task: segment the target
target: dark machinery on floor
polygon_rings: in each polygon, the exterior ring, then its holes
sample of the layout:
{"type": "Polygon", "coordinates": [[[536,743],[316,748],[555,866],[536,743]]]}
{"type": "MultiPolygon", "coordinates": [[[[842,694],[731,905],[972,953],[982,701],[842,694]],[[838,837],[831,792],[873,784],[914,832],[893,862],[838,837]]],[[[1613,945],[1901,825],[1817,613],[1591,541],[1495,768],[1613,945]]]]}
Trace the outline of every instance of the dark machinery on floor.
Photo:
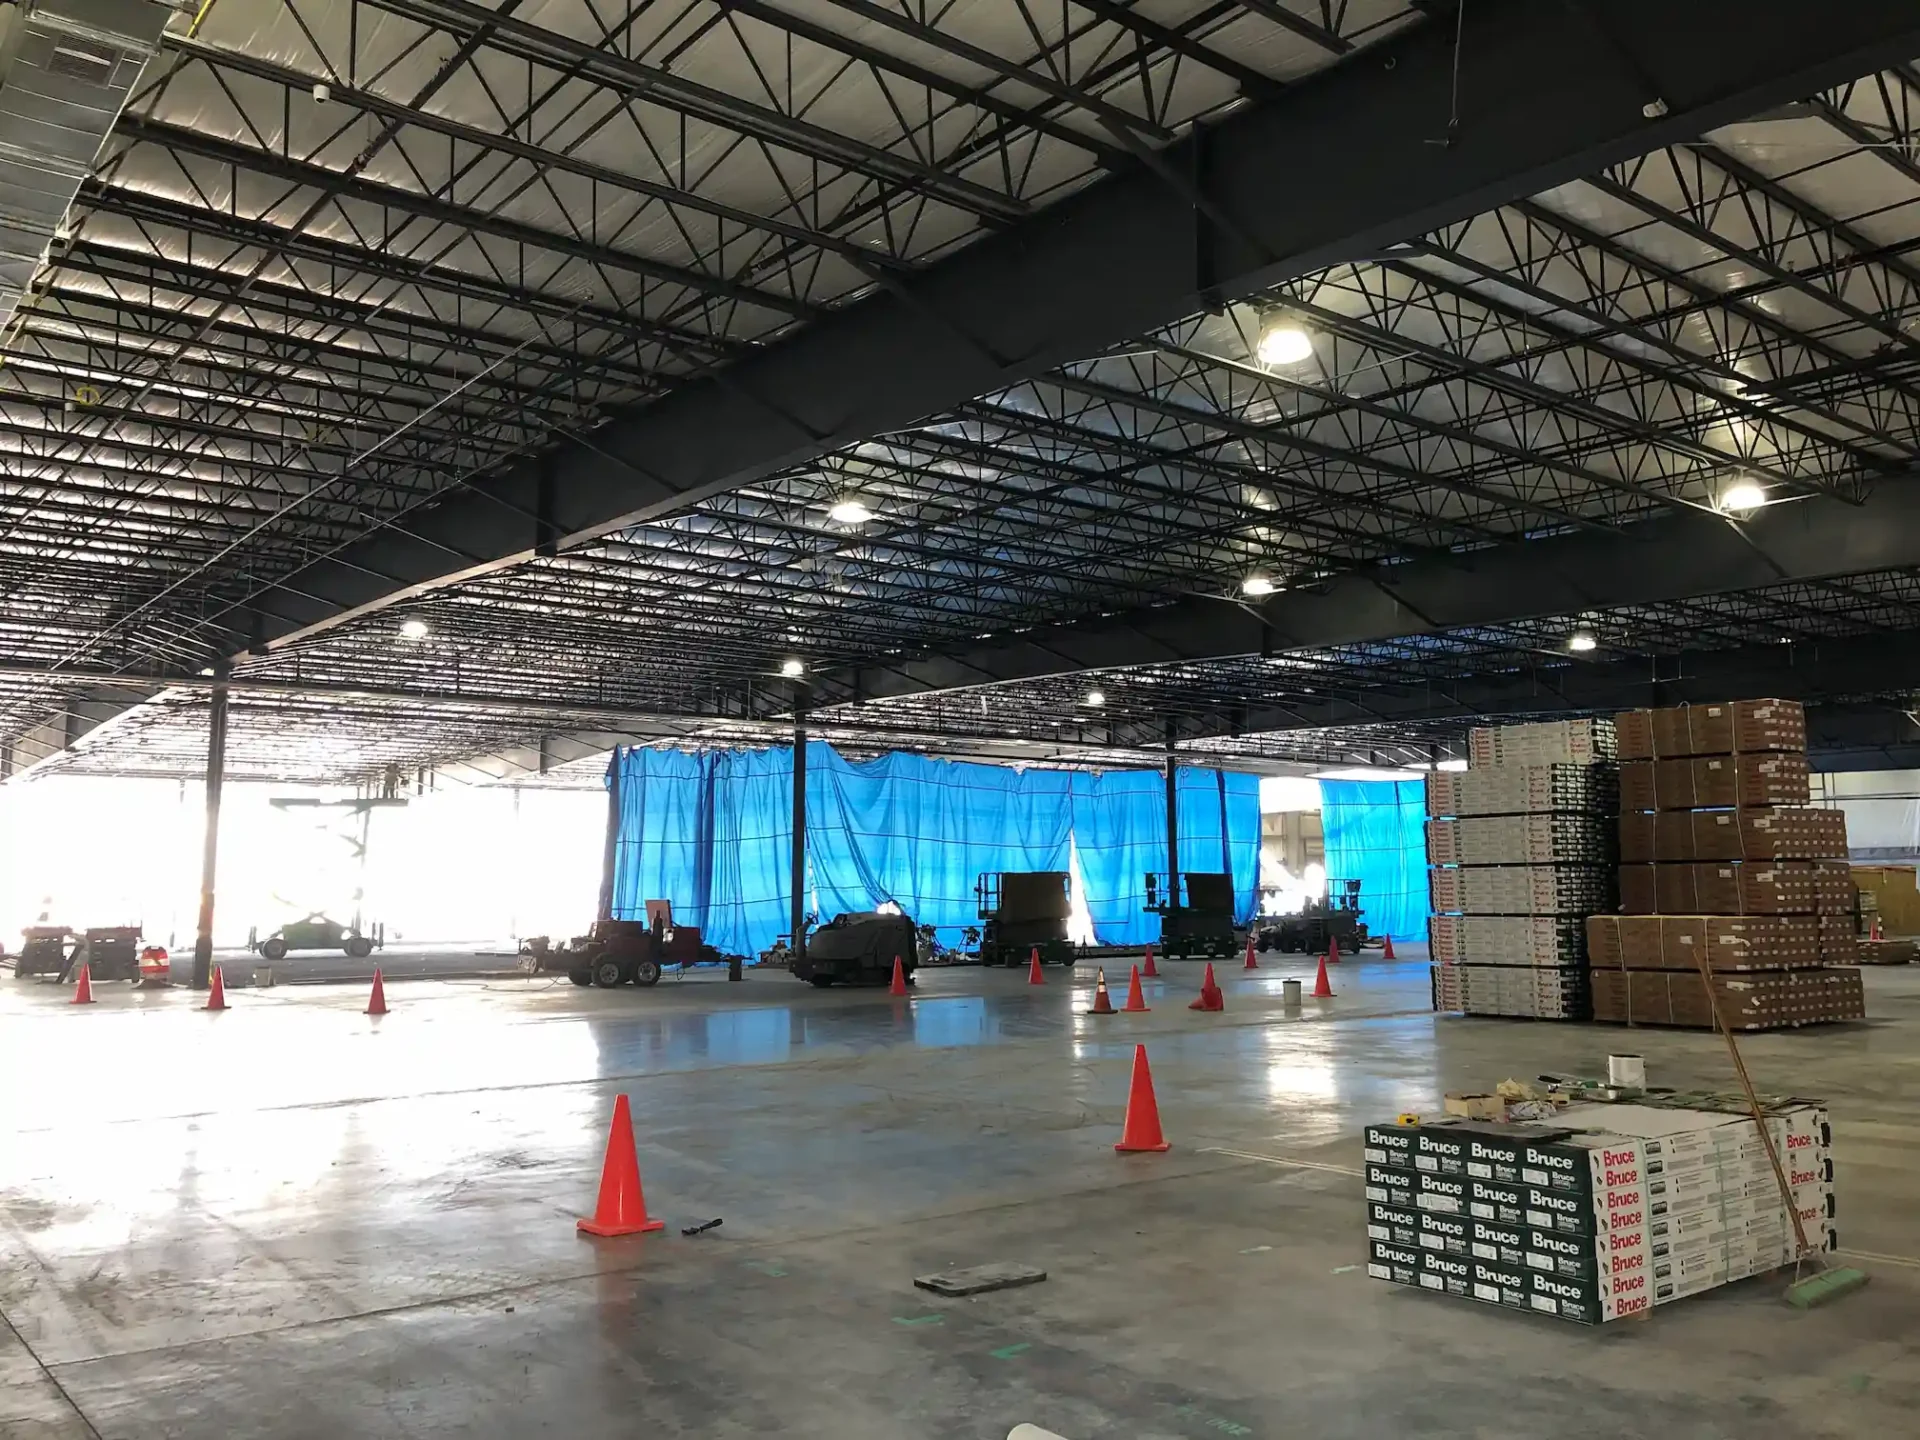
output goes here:
{"type": "Polygon", "coordinates": [[[531,959],[534,971],[565,972],[574,985],[612,988],[629,983],[644,987],[655,985],[668,965],[683,971],[694,965],[726,960],[717,949],[704,943],[699,927],[673,924],[670,903],[650,900],[647,920],[604,919],[594,922],[588,933],[559,946],[550,946],[546,937],[533,937],[521,949],[531,959]]]}
{"type": "Polygon", "coordinates": [[[1329,880],[1320,898],[1307,900],[1298,914],[1265,918],[1257,923],[1254,930],[1255,947],[1262,952],[1276,949],[1284,953],[1324,954],[1336,939],[1343,953],[1352,954],[1371,942],[1366,924],[1360,920],[1361,880],[1329,880]]]}
{"type": "Polygon", "coordinates": [[[248,947],[268,960],[278,961],[294,951],[338,950],[353,958],[366,958],[377,948],[384,948],[384,926],[375,924],[372,934],[362,933],[358,927],[345,924],[315,912],[300,920],[286,923],[263,940],[250,931],[248,947]]]}
{"type": "Polygon", "coordinates": [[[41,976],[52,976],[64,981],[71,968],[67,942],[73,933],[68,926],[35,925],[22,930],[23,944],[14,968],[15,978],[31,978],[41,976]]]}
{"type": "Polygon", "coordinates": [[[92,927],[77,936],[69,927],[40,925],[24,928],[22,952],[14,967],[16,978],[51,976],[63,982],[71,978],[82,964],[87,964],[91,981],[139,980],[139,955],[140,927],[92,927]],[[70,950],[68,940],[76,939],[70,950]]]}
{"type": "Polygon", "coordinates": [[[820,988],[834,984],[889,983],[895,958],[899,959],[910,983],[918,961],[918,935],[912,919],[902,913],[852,912],[835,916],[830,922],[815,929],[805,942],[805,952],[792,960],[792,974],[820,988]]]}
{"type": "Polygon", "coordinates": [[[1234,901],[1231,875],[1221,872],[1183,872],[1177,877],[1149,872],[1145,877],[1145,910],[1161,916],[1160,954],[1169,959],[1223,959],[1237,950],[1233,923],[1234,901]]]}
{"type": "Polygon", "coordinates": [[[991,872],[980,874],[976,883],[977,910],[982,921],[977,950],[980,965],[1026,965],[1036,948],[1043,964],[1074,965],[1077,951],[1067,937],[1070,908],[1070,878],[1067,872],[1038,872],[991,872]]]}

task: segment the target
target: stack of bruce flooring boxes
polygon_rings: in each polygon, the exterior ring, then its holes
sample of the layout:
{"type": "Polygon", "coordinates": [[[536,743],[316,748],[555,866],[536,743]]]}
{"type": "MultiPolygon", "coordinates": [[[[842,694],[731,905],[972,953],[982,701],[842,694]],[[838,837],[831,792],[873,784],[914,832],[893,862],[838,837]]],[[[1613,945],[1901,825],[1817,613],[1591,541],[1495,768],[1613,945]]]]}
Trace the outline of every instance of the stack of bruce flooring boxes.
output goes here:
{"type": "MultiPolygon", "coordinates": [[[[1758,1129],[1749,1116],[1727,1111],[1621,1103],[1572,1106],[1550,1124],[1460,1122],[1368,1125],[1364,1135],[1369,1274],[1375,1278],[1590,1324],[1604,1323],[1791,1263],[1799,1244],[1758,1129]]],[[[1835,1208],[1829,1126],[1824,1108],[1813,1102],[1771,1104],[1767,1119],[1810,1249],[1833,1249],[1835,1208]]]]}
{"type": "Polygon", "coordinates": [[[1470,768],[1463,772],[1435,772],[1427,780],[1427,848],[1430,867],[1432,994],[1435,1010],[1532,1018],[1581,1019],[1590,1012],[1583,917],[1613,906],[1617,789],[1611,724],[1603,719],[1477,729],[1470,736],[1470,768]]]}
{"type": "Polygon", "coordinates": [[[1620,753],[1621,916],[1596,916],[1587,923],[1595,1018],[1637,1024],[1713,1027],[1715,1004],[1731,1028],[1755,1030],[1864,1018],[1843,813],[1810,806],[1804,711],[1796,701],[1756,700],[1631,712],[1615,719],[1620,753]]]}

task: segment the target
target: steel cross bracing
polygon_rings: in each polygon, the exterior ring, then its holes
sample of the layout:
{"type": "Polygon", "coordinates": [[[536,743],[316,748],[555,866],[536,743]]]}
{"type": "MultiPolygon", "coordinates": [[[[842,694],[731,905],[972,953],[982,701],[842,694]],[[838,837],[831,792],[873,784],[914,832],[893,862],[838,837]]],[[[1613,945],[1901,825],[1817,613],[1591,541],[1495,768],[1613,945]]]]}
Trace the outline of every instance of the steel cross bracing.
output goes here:
{"type": "MultiPolygon", "coordinates": [[[[151,76],[14,335],[0,414],[0,630],[46,663],[191,673],[245,596],[563,433],[591,441],[609,415],[706,374],[1037,209],[1209,110],[1297,74],[1407,17],[1396,7],[1236,6],[1134,15],[1123,5],[1009,6],[999,49],[937,9],[832,0],[833,27],[769,3],[609,9],[295,0],[256,36],[209,26],[171,39],[171,69],[151,76]]],[[[556,693],[747,720],[782,708],[781,657],[852,676],[1054,625],[1230,594],[1253,571],[1291,585],[1707,508],[1732,476],[1851,502],[1912,469],[1920,378],[1904,341],[1920,240],[1909,69],[1898,65],[1757,124],[1732,126],[1296,280],[797,467],[416,603],[434,641],[399,646],[391,617],[351,623],[253,665],[252,672],[556,693]],[[1253,353],[1262,326],[1279,316],[1314,331],[1310,363],[1269,369],[1253,353]],[[878,513],[861,528],[832,524],[827,507],[855,492],[878,513]]],[[[1797,586],[1775,620],[1729,620],[1723,599],[1672,602],[1661,622],[1696,644],[1737,644],[1755,625],[1801,636],[1858,607],[1841,581],[1797,586]]],[[[1515,663],[1511,636],[1470,632],[1342,655],[1354,692],[1438,661],[1495,669],[1515,663]]],[[[1243,672],[1166,667],[1141,692],[1193,734],[1234,729],[1243,672]]],[[[31,714],[32,695],[0,710],[0,730],[31,714]]],[[[1057,709],[1083,687],[1070,681],[1038,703],[1057,709]]]]}
{"type": "Polygon", "coordinates": [[[865,5],[858,24],[827,28],[774,5],[639,6],[611,12],[439,3],[289,3],[263,24],[218,5],[168,35],[169,59],[136,98],[16,347],[26,401],[72,416],[40,446],[43,461],[85,466],[143,502],[103,505],[100,524],[130,523],[149,552],[168,553],[136,475],[149,468],[164,486],[170,449],[185,465],[221,467],[235,446],[306,478],[240,525],[245,546],[209,548],[180,534],[168,605],[201,618],[219,614],[219,586],[251,583],[362,532],[543,436],[595,424],[605,407],[645,397],[963,240],[976,228],[1023,215],[1121,156],[1104,126],[1122,122],[1149,140],[1273,80],[1248,57],[1290,75],[1411,15],[1400,5],[1349,7],[1291,30],[1226,3],[1153,20],[1113,4],[1041,7],[1010,1],[997,16],[865,5]],[[305,93],[319,79],[331,88],[324,106],[305,93]]]}
{"type": "MultiPolygon", "coordinates": [[[[396,543],[383,546],[396,553],[385,560],[371,551],[348,560],[343,556],[344,564],[359,563],[372,573],[381,574],[392,573],[393,562],[399,559],[407,568],[417,561],[424,561],[426,557],[417,554],[410,560],[405,553],[416,538],[425,541],[424,547],[415,546],[416,551],[437,546],[451,556],[456,552],[463,556],[473,554],[484,561],[484,551],[496,542],[490,537],[482,542],[478,552],[469,551],[464,547],[473,541],[474,536],[450,532],[432,537],[419,535],[417,525],[410,521],[403,534],[397,537],[396,543]]],[[[594,449],[582,449],[581,453],[591,457],[584,462],[589,465],[605,463],[617,469],[623,465],[634,465],[637,471],[644,472],[647,466],[644,458],[637,464],[629,458],[634,452],[599,454],[594,449]]],[[[753,393],[747,382],[735,380],[719,388],[741,391],[739,398],[742,404],[760,404],[762,409],[778,410],[777,406],[766,403],[753,393]]],[[[517,16],[512,23],[493,27],[511,35],[514,45],[522,50],[536,38],[524,35],[517,16]]],[[[302,579],[302,584],[318,585],[323,593],[315,593],[315,601],[323,606],[328,603],[327,596],[334,593],[331,582],[322,575],[312,579],[302,579]]],[[[678,85],[672,87],[687,103],[710,107],[713,96],[703,93],[695,94],[678,85]]],[[[803,434],[808,433],[813,422],[787,411],[783,418],[792,429],[803,434]]],[[[911,23],[889,21],[885,28],[893,35],[911,34],[913,27],[911,23]]],[[[285,629],[283,616],[276,614],[271,617],[265,631],[269,637],[285,629]]],[[[438,12],[452,12],[458,8],[469,20],[478,20],[471,12],[461,7],[432,7],[438,12]]],[[[1128,127],[1124,125],[1116,127],[1111,124],[1111,116],[1100,118],[1104,129],[1126,131],[1128,127]]],[[[572,503],[574,492],[572,475],[570,471],[566,479],[568,502],[572,503]]],[[[1137,132],[1126,136],[1130,147],[1139,144],[1141,137],[1137,132]]],[[[1090,115],[1100,115],[1099,107],[1082,105],[1080,108],[1090,115]]],[[[967,45],[958,45],[950,47],[963,57],[968,53],[967,45]]],[[[883,274],[876,283],[884,290],[890,282],[883,274]]],[[[485,497],[478,502],[482,507],[496,502],[490,497],[485,497]]],[[[1326,54],[1336,51],[1341,47],[1334,45],[1326,48],[1326,54]]],[[[1483,45],[1489,41],[1489,36],[1477,37],[1483,45]]],[[[468,39],[475,40],[480,38],[477,29],[468,39]]],[[[634,83],[650,77],[640,76],[634,79],[634,83]]],[[[1298,26],[1286,33],[1298,34],[1298,26]]],[[[356,587],[348,584],[346,590],[355,591],[356,587]]],[[[623,447],[617,444],[614,451],[620,451],[623,447]]],[[[291,609],[300,610],[300,605],[294,605],[291,609]]],[[[515,503],[524,505],[528,502],[521,500],[515,503]]],[[[1049,87],[1043,85],[1038,88],[1044,91],[1049,87]]],[[[987,68],[990,72],[995,68],[988,64],[987,68]]],[[[321,566],[319,570],[324,571],[329,567],[321,566]]],[[[376,545],[373,549],[378,550],[383,547],[376,545]]],[[[644,457],[646,453],[643,449],[640,454],[644,457]]],[[[604,73],[606,66],[600,66],[604,73]]]]}

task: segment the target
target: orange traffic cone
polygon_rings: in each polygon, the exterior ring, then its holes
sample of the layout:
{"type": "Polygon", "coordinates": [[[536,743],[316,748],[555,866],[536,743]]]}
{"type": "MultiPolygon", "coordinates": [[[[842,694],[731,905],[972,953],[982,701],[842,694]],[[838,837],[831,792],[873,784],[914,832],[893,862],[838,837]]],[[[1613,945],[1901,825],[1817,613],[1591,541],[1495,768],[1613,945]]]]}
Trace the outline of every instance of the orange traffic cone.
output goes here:
{"type": "Polygon", "coordinates": [[[1152,944],[1145,946],[1144,960],[1141,969],[1141,973],[1144,978],[1160,978],[1160,973],[1157,969],[1152,944]]]}
{"type": "Polygon", "coordinates": [[[1244,965],[1244,970],[1255,970],[1259,968],[1255,956],[1255,943],[1254,938],[1250,932],[1246,942],[1244,965]]]}
{"type": "Polygon", "coordinates": [[[388,1014],[388,1007],[384,995],[383,975],[380,969],[376,966],[369,1003],[365,1013],[372,1016],[388,1014]]]}
{"type": "Polygon", "coordinates": [[[628,1097],[621,1093],[616,1100],[594,1218],[577,1220],[577,1231],[598,1237],[615,1237],[663,1230],[665,1221],[653,1220],[647,1212],[638,1164],[628,1097]]]}
{"type": "Polygon", "coordinates": [[[1145,1005],[1141,987],[1141,974],[1138,966],[1133,966],[1131,972],[1127,1000],[1122,1008],[1124,1013],[1145,1013],[1150,1009],[1145,1005]]]}
{"type": "Polygon", "coordinates": [[[1325,959],[1328,963],[1337,964],[1342,960],[1337,936],[1330,936],[1328,948],[1325,959]]]}
{"type": "Polygon", "coordinates": [[[1314,989],[1312,993],[1314,998],[1334,998],[1334,993],[1331,988],[1327,968],[1328,958],[1323,956],[1320,961],[1314,989]]]}
{"type": "Polygon", "coordinates": [[[1039,952],[1036,946],[1031,953],[1028,981],[1029,985],[1045,985],[1039,952]]]}
{"type": "Polygon", "coordinates": [[[1218,1012],[1224,1009],[1223,994],[1215,979],[1212,964],[1208,961],[1199,997],[1189,1005],[1188,1009],[1210,1012],[1218,1012]]]}
{"type": "Polygon", "coordinates": [[[225,996],[222,969],[217,965],[212,968],[211,983],[208,998],[204,1008],[208,1011],[224,1011],[228,1006],[225,996]]]}
{"type": "Polygon", "coordinates": [[[1397,959],[1390,935],[1383,937],[1383,945],[1382,958],[1389,961],[1397,959]]]}
{"type": "Polygon", "coordinates": [[[1097,980],[1093,1006],[1084,1013],[1092,1015],[1108,1015],[1117,1013],[1111,1003],[1104,975],[1104,969],[1097,970],[1097,980]]]}
{"type": "Polygon", "coordinates": [[[1122,1153],[1147,1152],[1163,1152],[1171,1148],[1162,1133],[1148,1060],[1144,1045],[1136,1045],[1128,1102],[1121,1139],[1115,1146],[1116,1151],[1122,1153]]]}
{"type": "Polygon", "coordinates": [[[896,956],[889,988],[890,995],[902,997],[906,996],[908,992],[902,957],[896,956]]]}
{"type": "Polygon", "coordinates": [[[83,961],[80,969],[75,988],[70,1004],[77,1005],[94,1003],[90,979],[90,966],[83,961]]]}

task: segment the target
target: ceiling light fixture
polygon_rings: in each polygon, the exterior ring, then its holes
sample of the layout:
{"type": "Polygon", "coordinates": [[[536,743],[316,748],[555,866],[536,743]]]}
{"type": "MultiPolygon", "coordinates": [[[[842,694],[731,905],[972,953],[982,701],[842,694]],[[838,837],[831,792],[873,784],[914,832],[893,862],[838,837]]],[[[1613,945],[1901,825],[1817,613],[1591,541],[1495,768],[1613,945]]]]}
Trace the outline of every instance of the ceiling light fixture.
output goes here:
{"type": "Polygon", "coordinates": [[[1257,342],[1256,353],[1261,363],[1268,366],[1285,366],[1302,362],[1314,355],[1312,338],[1307,331],[1294,324],[1274,323],[1262,331],[1257,342]]]}
{"type": "Polygon", "coordinates": [[[1722,491],[1719,497],[1718,506],[1723,512],[1743,514],[1764,506],[1767,502],[1766,492],[1755,481],[1743,479],[1735,482],[1722,491]]]}
{"type": "Polygon", "coordinates": [[[829,517],[835,522],[850,525],[862,525],[875,518],[874,511],[866,504],[856,497],[844,497],[833,503],[829,510],[829,517]]]}
{"type": "Polygon", "coordinates": [[[1569,650],[1582,653],[1596,650],[1598,643],[1596,637],[1590,632],[1582,630],[1574,632],[1568,639],[1567,644],[1569,650]]]}
{"type": "Polygon", "coordinates": [[[1273,594],[1277,588],[1273,580],[1262,574],[1254,574],[1243,578],[1240,587],[1243,594],[1250,597],[1263,597],[1273,594]]]}
{"type": "Polygon", "coordinates": [[[797,678],[803,675],[805,671],[805,664],[799,658],[788,658],[782,662],[780,673],[787,678],[797,678]]]}
{"type": "Polygon", "coordinates": [[[1105,693],[1098,689],[1091,689],[1085,695],[1082,703],[1087,706],[1096,708],[1104,705],[1106,701],[1105,693]]]}
{"type": "Polygon", "coordinates": [[[416,641],[424,639],[430,634],[430,627],[426,621],[418,617],[410,617],[402,621],[398,631],[404,639],[416,641]]]}

